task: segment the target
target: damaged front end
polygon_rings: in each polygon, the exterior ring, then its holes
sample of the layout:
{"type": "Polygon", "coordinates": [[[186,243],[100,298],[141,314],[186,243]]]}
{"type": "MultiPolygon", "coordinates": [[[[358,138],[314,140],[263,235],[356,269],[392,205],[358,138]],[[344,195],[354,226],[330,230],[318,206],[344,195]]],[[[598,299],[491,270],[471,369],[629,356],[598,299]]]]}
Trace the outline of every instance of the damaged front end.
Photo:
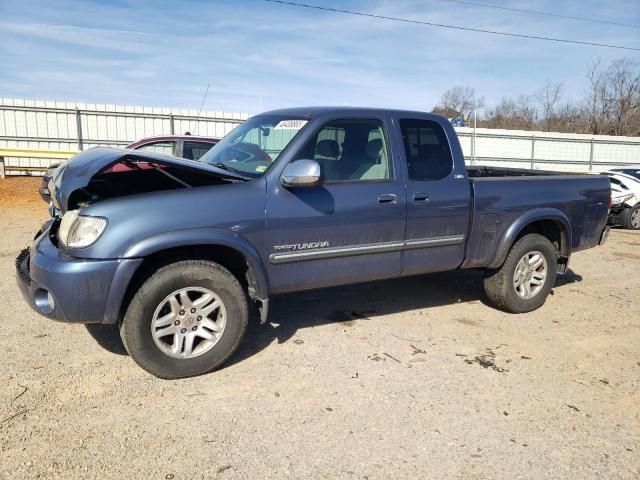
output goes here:
{"type": "Polygon", "coordinates": [[[199,162],[162,155],[138,151],[110,148],[95,148],[78,154],[65,165],[59,168],[49,185],[52,202],[50,213],[54,216],[59,216],[71,210],[75,210],[107,199],[154,192],[247,181],[247,178],[239,174],[199,162]]]}
{"type": "Polygon", "coordinates": [[[124,149],[97,148],[80,153],[59,169],[49,183],[52,201],[52,218],[43,225],[30,248],[21,253],[16,262],[16,272],[21,292],[33,309],[52,319],[83,323],[116,323],[121,315],[121,306],[133,276],[147,259],[150,265],[177,255],[188,255],[203,252],[237,266],[239,278],[245,278],[249,295],[256,302],[260,301],[266,318],[268,289],[261,261],[252,243],[260,240],[264,222],[264,181],[251,181],[240,174],[203,163],[124,149]],[[229,257],[231,248],[240,253],[229,257]],[[239,223],[242,218],[258,220],[239,223]]]}

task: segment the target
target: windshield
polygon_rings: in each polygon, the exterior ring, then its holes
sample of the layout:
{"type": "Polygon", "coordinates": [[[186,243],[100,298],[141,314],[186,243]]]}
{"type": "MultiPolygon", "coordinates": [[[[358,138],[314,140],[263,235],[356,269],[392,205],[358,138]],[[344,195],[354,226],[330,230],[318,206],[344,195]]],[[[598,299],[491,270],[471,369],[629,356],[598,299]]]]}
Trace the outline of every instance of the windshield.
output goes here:
{"type": "Polygon", "coordinates": [[[253,117],[238,126],[228,134],[210,150],[200,158],[200,161],[212,165],[250,177],[259,177],[267,171],[295,136],[306,124],[308,120],[296,119],[279,115],[253,117]]]}

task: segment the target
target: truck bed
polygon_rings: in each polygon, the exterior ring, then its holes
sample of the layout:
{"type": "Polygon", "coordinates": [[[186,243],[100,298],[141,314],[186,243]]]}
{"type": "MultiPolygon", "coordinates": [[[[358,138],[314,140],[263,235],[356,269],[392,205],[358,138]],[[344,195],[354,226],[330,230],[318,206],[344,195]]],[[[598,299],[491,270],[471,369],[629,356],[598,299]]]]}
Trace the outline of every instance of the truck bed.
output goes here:
{"type": "Polygon", "coordinates": [[[470,178],[506,177],[523,176],[546,176],[569,175],[574,175],[566,172],[539,170],[518,168],[497,167],[487,166],[468,166],[467,171],[470,178]]]}
{"type": "Polygon", "coordinates": [[[496,246],[515,222],[526,218],[534,205],[538,211],[560,212],[571,230],[571,240],[570,251],[577,251],[597,245],[608,209],[610,190],[608,178],[598,175],[572,174],[534,170],[481,167],[470,167],[469,172],[472,195],[472,222],[464,268],[487,266],[496,256],[496,246]]]}

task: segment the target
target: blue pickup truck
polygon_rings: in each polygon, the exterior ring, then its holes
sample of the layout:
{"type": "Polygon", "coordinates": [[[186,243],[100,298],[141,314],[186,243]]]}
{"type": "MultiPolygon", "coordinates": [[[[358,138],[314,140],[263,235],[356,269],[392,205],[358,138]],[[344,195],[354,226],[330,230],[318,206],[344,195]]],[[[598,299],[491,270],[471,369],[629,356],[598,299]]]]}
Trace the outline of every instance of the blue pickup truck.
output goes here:
{"type": "Polygon", "coordinates": [[[30,248],[23,250],[16,260],[17,278],[24,297],[37,313],[65,322],[118,324],[125,347],[139,366],[161,378],[178,378],[209,372],[223,364],[240,344],[252,309],[266,321],[270,298],[279,293],[458,269],[484,269],[486,295],[497,308],[518,314],[542,307],[558,273],[566,272],[571,253],[598,245],[606,239],[610,188],[607,177],[484,167],[466,167],[457,135],[446,119],[422,112],[352,108],[316,107],[278,110],[256,115],[234,129],[197,162],[134,150],[97,148],[80,153],[59,170],[49,184],[52,218],[43,225],[30,248]]]}

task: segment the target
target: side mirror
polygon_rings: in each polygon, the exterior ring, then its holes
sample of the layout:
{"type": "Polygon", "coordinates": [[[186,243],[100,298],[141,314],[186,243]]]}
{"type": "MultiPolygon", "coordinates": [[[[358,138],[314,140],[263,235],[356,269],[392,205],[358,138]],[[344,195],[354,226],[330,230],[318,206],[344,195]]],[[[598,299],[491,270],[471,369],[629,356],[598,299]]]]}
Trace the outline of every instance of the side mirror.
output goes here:
{"type": "Polygon", "coordinates": [[[308,159],[301,159],[290,163],[286,166],[282,176],[282,184],[286,187],[309,187],[319,185],[321,182],[321,169],[319,164],[317,161],[308,159]]]}

